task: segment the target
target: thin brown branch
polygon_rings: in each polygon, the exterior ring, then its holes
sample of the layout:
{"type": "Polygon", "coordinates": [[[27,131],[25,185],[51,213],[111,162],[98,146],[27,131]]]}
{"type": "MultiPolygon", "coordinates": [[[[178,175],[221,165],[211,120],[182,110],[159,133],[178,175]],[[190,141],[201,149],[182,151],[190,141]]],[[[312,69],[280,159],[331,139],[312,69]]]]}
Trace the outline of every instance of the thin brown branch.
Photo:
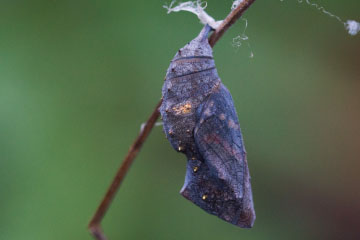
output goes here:
{"type": "MultiPolygon", "coordinates": [[[[131,146],[127,154],[114,178],[101,203],[98,207],[88,226],[89,230],[96,240],[107,240],[101,228],[100,223],[111,203],[126,174],[152,129],[160,114],[159,107],[161,106],[162,100],[160,100],[147,121],[144,128],[140,132],[133,144],[131,146]]],[[[217,42],[229,28],[233,24],[238,20],[241,16],[250,6],[255,0],[243,0],[243,2],[238,5],[225,19],[222,23],[211,36],[209,40],[210,45],[213,47],[217,42]]]]}
{"type": "Polygon", "coordinates": [[[160,115],[159,108],[163,100],[160,100],[149,118],[145,124],[144,128],[140,132],[133,144],[131,146],[126,156],[116,174],[108,190],[101,203],[98,207],[95,213],[88,226],[90,231],[95,238],[99,240],[107,240],[101,229],[100,223],[112,201],[115,195],[127,172],[141,148],[144,142],[148,136],[160,115]]]}
{"type": "Polygon", "coordinates": [[[213,47],[217,42],[230,27],[232,25],[239,19],[242,15],[255,1],[256,0],[244,0],[232,11],[231,11],[229,15],[225,18],[221,24],[215,31],[211,36],[209,39],[209,44],[213,47]]]}

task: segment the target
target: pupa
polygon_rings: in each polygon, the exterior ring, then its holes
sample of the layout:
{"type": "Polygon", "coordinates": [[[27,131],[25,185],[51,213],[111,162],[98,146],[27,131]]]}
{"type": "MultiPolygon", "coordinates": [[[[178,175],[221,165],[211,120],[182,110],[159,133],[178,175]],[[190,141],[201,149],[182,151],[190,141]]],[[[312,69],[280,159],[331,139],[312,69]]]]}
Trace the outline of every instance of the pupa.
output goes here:
{"type": "Polygon", "coordinates": [[[243,228],[251,228],[256,218],[253,201],[250,177],[243,140],[237,115],[230,92],[221,82],[216,69],[211,47],[208,41],[208,34],[212,29],[207,24],[196,38],[180,49],[170,63],[162,90],[163,100],[160,110],[164,124],[163,128],[170,143],[175,150],[186,155],[187,159],[187,167],[185,181],[180,194],[207,212],[216,216],[228,222],[243,228]]]}

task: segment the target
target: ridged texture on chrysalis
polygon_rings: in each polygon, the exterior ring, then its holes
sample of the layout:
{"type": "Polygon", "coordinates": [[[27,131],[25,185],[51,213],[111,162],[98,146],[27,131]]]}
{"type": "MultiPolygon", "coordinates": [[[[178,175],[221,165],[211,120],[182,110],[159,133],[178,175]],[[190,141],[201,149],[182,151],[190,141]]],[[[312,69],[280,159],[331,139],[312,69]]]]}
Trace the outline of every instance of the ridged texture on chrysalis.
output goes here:
{"type": "Polygon", "coordinates": [[[180,192],[183,196],[211,214],[215,215],[228,222],[244,228],[251,228],[255,220],[255,216],[250,179],[246,155],[238,119],[231,95],[218,76],[212,54],[212,49],[209,44],[207,36],[211,28],[206,25],[197,37],[177,52],[168,69],[162,91],[163,97],[163,103],[160,109],[164,124],[164,130],[167,137],[174,149],[185,154],[187,158],[187,170],[184,185],[180,192]]]}

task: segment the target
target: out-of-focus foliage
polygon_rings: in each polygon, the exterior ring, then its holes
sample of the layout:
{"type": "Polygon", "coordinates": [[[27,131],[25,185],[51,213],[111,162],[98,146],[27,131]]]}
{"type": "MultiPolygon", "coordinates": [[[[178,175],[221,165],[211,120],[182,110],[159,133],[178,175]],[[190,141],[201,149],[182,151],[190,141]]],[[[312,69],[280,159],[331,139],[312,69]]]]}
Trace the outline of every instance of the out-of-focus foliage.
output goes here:
{"type": "MultiPolygon", "coordinates": [[[[360,192],[359,188],[360,148],[360,37],[350,37],[341,24],[304,4],[289,0],[283,1],[257,1],[245,15],[249,22],[247,32],[251,49],[245,44],[237,49],[231,45],[233,38],[242,33],[244,22],[240,21],[215,45],[214,54],[219,74],[232,93],[238,113],[247,149],[257,218],[254,228],[250,230],[240,229],[204,212],[178,194],[183,182],[185,171],[185,158],[171,149],[160,127],[154,129],[135,162],[103,223],[104,228],[110,239],[188,239],[245,239],[249,240],[272,239],[280,240],[297,239],[359,239],[360,192]],[[255,58],[248,58],[252,50],[255,58]]],[[[135,136],[160,98],[163,79],[170,60],[178,49],[194,37],[202,27],[191,13],[166,14],[162,1],[1,1],[0,17],[0,239],[19,240],[92,239],[85,228],[89,220],[135,136]]],[[[340,1],[321,1],[326,8],[347,19],[359,20],[360,3],[356,0],[340,1]]],[[[231,1],[210,0],[207,11],[217,19],[221,19],[229,12],[231,1]]]]}

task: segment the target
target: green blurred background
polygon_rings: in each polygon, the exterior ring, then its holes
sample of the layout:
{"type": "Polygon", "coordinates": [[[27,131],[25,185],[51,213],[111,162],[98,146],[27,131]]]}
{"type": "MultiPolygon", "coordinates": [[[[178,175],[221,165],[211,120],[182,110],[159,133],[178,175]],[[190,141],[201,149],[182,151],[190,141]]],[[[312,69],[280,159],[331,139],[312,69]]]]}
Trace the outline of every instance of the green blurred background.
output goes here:
{"type": "MultiPolygon", "coordinates": [[[[245,15],[249,22],[247,33],[251,48],[245,43],[239,48],[232,47],[232,39],[243,32],[244,22],[240,21],[215,45],[214,54],[219,74],[232,93],[239,116],[248,154],[257,219],[252,230],[241,229],[208,214],[179,195],[185,173],[185,157],[175,152],[167,141],[160,127],[154,128],[128,175],[103,222],[104,229],[110,239],[209,239],[254,239],[316,239],[320,240],[360,239],[360,151],[360,36],[350,37],[340,23],[305,4],[300,4],[295,0],[277,1],[257,1],[245,15]],[[252,50],[254,58],[249,57],[252,50]]],[[[176,13],[168,15],[162,6],[166,1],[35,1],[1,0],[0,13],[0,239],[20,240],[65,239],[91,239],[86,226],[134,138],[160,98],[163,79],[170,60],[177,50],[197,35],[201,28],[196,17],[189,13],[176,13]]],[[[359,20],[360,1],[356,0],[336,1],[318,1],[344,19],[359,20]]],[[[222,19],[229,11],[232,1],[209,0],[207,11],[217,19],[222,19]]]]}

